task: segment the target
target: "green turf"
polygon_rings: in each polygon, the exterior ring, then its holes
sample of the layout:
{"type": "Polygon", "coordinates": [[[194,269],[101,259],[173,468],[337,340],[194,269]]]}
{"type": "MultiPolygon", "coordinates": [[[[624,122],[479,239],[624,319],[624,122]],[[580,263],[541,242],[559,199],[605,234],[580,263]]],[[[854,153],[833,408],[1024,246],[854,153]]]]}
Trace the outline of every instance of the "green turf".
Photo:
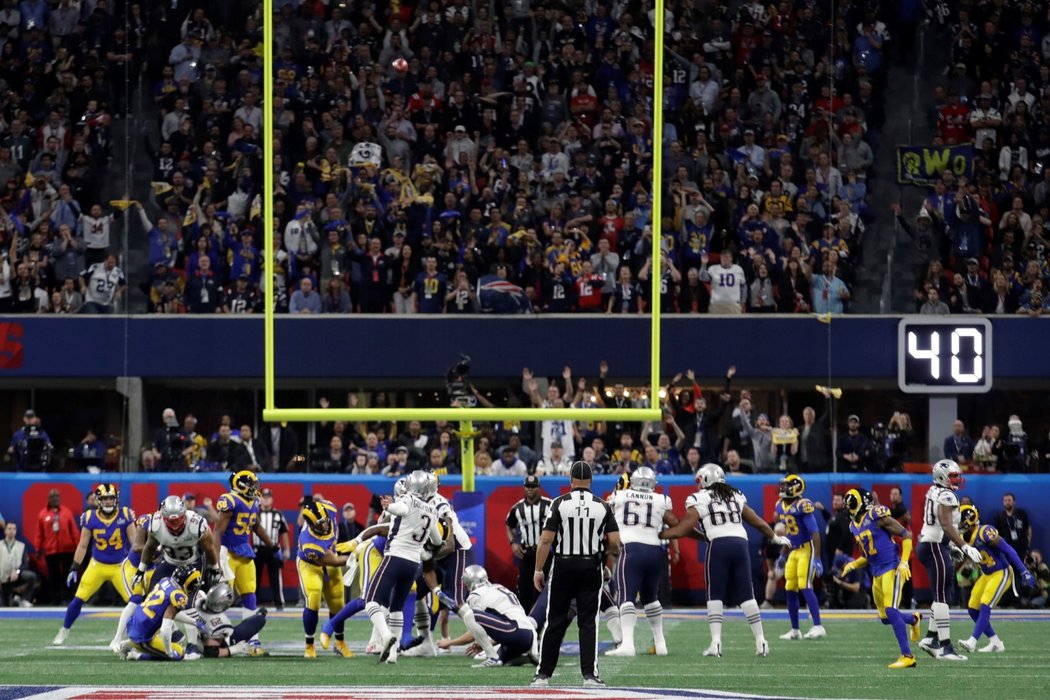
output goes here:
{"type": "MultiPolygon", "coordinates": [[[[896,671],[885,668],[898,655],[892,632],[872,619],[827,619],[828,637],[822,640],[783,642],[775,638],[786,630],[786,622],[767,620],[766,633],[772,644],[771,657],[756,659],[750,631],[741,619],[729,619],[724,626],[724,658],[714,659],[699,656],[709,639],[707,624],[699,618],[666,620],[670,656],[600,659],[601,673],[611,686],[687,688],[787,695],[808,698],[934,699],[964,696],[982,700],[1050,697],[1050,668],[1047,664],[1049,623],[998,620],[995,625],[1008,650],[1002,654],[974,654],[967,663],[936,662],[918,651],[919,669],[896,671]]],[[[107,650],[46,648],[60,623],[56,620],[0,618],[0,684],[156,685],[160,676],[169,684],[254,685],[396,684],[401,685],[524,685],[530,680],[532,668],[472,669],[464,656],[445,656],[434,659],[402,659],[396,667],[376,666],[374,656],[342,659],[319,649],[320,658],[313,662],[292,655],[192,662],[192,672],[184,665],[121,661],[107,650]]],[[[114,619],[85,614],[72,631],[68,645],[105,645],[113,631],[114,619]]],[[[263,639],[283,643],[288,654],[295,650],[286,646],[301,639],[301,622],[288,614],[271,618],[263,639]]],[[[553,685],[578,684],[578,657],[564,656],[553,685]]],[[[367,640],[369,626],[365,620],[348,624],[348,640],[367,640]]],[[[970,632],[971,623],[956,618],[955,636],[970,632]]],[[[648,633],[646,622],[640,621],[637,634],[640,645],[648,633]]],[[[453,622],[453,634],[461,627],[453,622]]]]}

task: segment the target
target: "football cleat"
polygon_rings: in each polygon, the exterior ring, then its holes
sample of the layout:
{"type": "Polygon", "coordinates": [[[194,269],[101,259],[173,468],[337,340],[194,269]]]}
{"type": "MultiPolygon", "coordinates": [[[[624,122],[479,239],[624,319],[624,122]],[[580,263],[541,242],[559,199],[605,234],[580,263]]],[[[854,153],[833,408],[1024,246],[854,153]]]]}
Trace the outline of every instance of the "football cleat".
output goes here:
{"type": "Polygon", "coordinates": [[[921,630],[922,617],[921,613],[915,613],[915,622],[909,626],[910,630],[910,639],[913,643],[919,641],[922,633],[921,630]]]}
{"type": "Polygon", "coordinates": [[[936,658],[940,656],[942,649],[936,637],[925,636],[918,644],[919,648],[927,652],[931,657],[936,658]]]}
{"type": "Polygon", "coordinates": [[[304,658],[311,659],[316,659],[317,657],[315,646],[312,644],[306,644],[304,651],[304,658]]]}
{"type": "Polygon", "coordinates": [[[549,677],[541,674],[536,674],[533,678],[530,684],[531,687],[547,687],[549,684],[549,677]]]}
{"type": "Polygon", "coordinates": [[[266,651],[257,640],[252,640],[250,644],[248,655],[252,657],[265,657],[269,656],[269,652],[266,651]]]}
{"type": "Polygon", "coordinates": [[[799,629],[793,629],[786,633],[779,636],[779,639],[787,641],[788,640],[798,640],[803,638],[801,633],[799,629]]]}
{"type": "Polygon", "coordinates": [[[401,652],[401,655],[407,657],[436,657],[438,654],[438,650],[432,639],[424,639],[421,643],[401,652]]]}
{"type": "Polygon", "coordinates": [[[966,661],[967,657],[955,652],[954,648],[950,642],[947,642],[941,645],[941,653],[936,657],[940,660],[955,661],[966,661]]]}
{"type": "Polygon", "coordinates": [[[369,655],[373,655],[381,653],[381,650],[377,644],[368,644],[365,649],[365,653],[369,655]]]}
{"type": "Polygon", "coordinates": [[[242,640],[242,641],[229,645],[230,656],[247,656],[250,652],[250,646],[248,640],[242,640]]]}
{"type": "Polygon", "coordinates": [[[822,638],[826,636],[826,632],[825,628],[821,625],[815,625],[803,635],[803,639],[813,639],[822,638]]]}
{"type": "Polygon", "coordinates": [[[327,650],[330,645],[332,636],[334,635],[334,627],[330,621],[326,621],[323,625],[319,638],[321,648],[327,650]]]}
{"type": "Polygon", "coordinates": [[[668,649],[665,642],[660,642],[658,643],[654,643],[650,649],[650,653],[659,656],[668,656],[668,649]]]}
{"type": "Polygon", "coordinates": [[[977,640],[972,637],[958,640],[958,644],[969,653],[973,653],[976,649],[977,640]]]}
{"type": "Polygon", "coordinates": [[[989,642],[987,645],[977,650],[980,653],[999,653],[1005,651],[1005,646],[1002,641],[997,639],[989,642]]]}
{"type": "Polygon", "coordinates": [[[503,666],[503,662],[498,659],[486,659],[485,661],[478,663],[472,665],[472,668],[494,668],[503,666]]]}
{"type": "Polygon", "coordinates": [[[914,657],[915,656],[903,655],[898,658],[898,660],[888,665],[888,667],[894,669],[914,668],[918,665],[914,657]]]}
{"type": "Polygon", "coordinates": [[[194,660],[198,660],[202,658],[202,654],[200,649],[194,645],[188,645],[185,650],[184,654],[183,659],[191,661],[194,660]]]}
{"type": "Polygon", "coordinates": [[[60,646],[64,644],[68,637],[70,629],[63,627],[58,632],[54,638],[51,643],[52,646],[60,646]]]}
{"type": "Polygon", "coordinates": [[[343,640],[336,640],[334,643],[333,652],[344,658],[353,658],[354,654],[343,640]]]}
{"type": "Polygon", "coordinates": [[[722,648],[720,642],[712,642],[708,648],[703,651],[702,655],[706,657],[722,657],[722,648]]]}
{"type": "Polygon", "coordinates": [[[636,656],[636,651],[633,645],[621,644],[620,646],[605,652],[605,656],[614,657],[632,657],[636,656]]]}
{"type": "Polygon", "coordinates": [[[768,643],[765,639],[761,639],[756,641],[756,656],[763,657],[769,657],[769,647],[768,643]]]}

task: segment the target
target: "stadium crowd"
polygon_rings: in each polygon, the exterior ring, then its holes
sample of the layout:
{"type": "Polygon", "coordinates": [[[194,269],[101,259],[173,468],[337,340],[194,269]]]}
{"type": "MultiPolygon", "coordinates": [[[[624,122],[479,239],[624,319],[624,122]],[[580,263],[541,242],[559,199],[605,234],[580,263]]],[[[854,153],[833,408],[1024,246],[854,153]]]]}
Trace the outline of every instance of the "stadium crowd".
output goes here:
{"type": "Polygon", "coordinates": [[[9,78],[0,152],[0,181],[7,183],[0,304],[13,312],[111,312],[124,291],[124,278],[108,234],[115,217],[123,217],[133,238],[149,240],[149,271],[133,271],[153,313],[251,313],[261,309],[263,236],[272,236],[278,249],[275,282],[278,310],[293,313],[466,313],[497,310],[641,312],[645,309],[655,230],[661,236],[663,309],[685,313],[846,311],[866,224],[872,157],[882,122],[890,18],[861,3],[840,4],[832,17],[818,4],[667,3],[664,130],[652,133],[653,11],[648,2],[497,2],[494,7],[460,1],[394,4],[276,3],[274,231],[261,231],[261,3],[245,0],[236,12],[202,3],[180,3],[175,11],[161,6],[83,1],[71,32],[65,23],[76,3],[26,0],[0,60],[9,78]],[[157,111],[151,189],[109,203],[98,201],[110,154],[110,123],[130,109],[129,93],[144,70],[143,100],[157,111]],[[664,220],[652,222],[653,149],[663,147],[664,220]]]}
{"type": "Polygon", "coordinates": [[[928,116],[935,133],[934,146],[973,146],[973,178],[957,177],[949,168],[932,188],[916,220],[899,219],[915,239],[926,260],[915,288],[915,309],[928,314],[971,313],[1042,315],[1050,300],[1046,297],[1050,243],[1050,97],[1050,36],[1046,6],[1026,2],[1009,5],[958,3],[938,4],[936,36],[951,44],[950,61],[934,90],[934,104],[928,116]]]}

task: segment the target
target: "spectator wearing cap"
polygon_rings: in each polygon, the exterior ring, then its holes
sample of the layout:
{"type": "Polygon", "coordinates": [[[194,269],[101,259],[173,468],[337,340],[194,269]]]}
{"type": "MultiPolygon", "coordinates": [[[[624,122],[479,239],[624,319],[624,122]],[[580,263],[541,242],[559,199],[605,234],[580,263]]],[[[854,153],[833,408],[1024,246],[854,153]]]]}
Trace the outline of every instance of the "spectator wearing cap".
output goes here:
{"type": "Polygon", "coordinates": [[[873,447],[869,437],[860,432],[860,418],[855,414],[850,414],[847,419],[847,432],[838,437],[836,456],[842,462],[845,470],[857,472],[868,471],[873,453],[873,447]]]}

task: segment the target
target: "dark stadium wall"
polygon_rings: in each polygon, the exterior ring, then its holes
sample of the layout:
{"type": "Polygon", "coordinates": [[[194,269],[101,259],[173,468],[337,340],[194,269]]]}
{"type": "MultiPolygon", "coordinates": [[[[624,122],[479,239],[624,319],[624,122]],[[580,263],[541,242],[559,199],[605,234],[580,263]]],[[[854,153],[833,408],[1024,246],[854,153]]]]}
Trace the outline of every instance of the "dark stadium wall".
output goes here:
{"type": "MultiPolygon", "coordinates": [[[[463,520],[478,548],[477,560],[488,568],[492,579],[513,587],[517,573],[504,536],[504,520],[511,505],[523,495],[519,479],[487,477],[476,481],[483,503],[473,506],[463,520]]],[[[79,516],[86,496],[100,480],[96,474],[4,474],[0,476],[0,513],[19,524],[24,537],[31,547],[35,539],[37,516],[51,488],[58,488],[65,504],[79,516]]],[[[287,474],[266,474],[265,485],[274,491],[275,507],[282,510],[294,528],[298,504],[304,494],[320,494],[338,505],[353,501],[361,518],[367,513],[372,494],[391,493],[392,481],[384,477],[354,477],[287,474]]],[[[1003,492],[1018,493],[1019,504],[1028,510],[1033,524],[1032,547],[1044,549],[1050,544],[1050,506],[1033,496],[1050,490],[1050,475],[968,475],[963,493],[971,497],[989,522],[1000,508],[1003,492]]],[[[200,501],[205,497],[216,499],[227,487],[219,474],[156,473],[139,475],[113,474],[104,477],[119,484],[122,503],[141,513],[154,509],[161,498],[171,494],[195,493],[200,501]]],[[[890,488],[899,486],[914,514],[930,483],[927,475],[896,474],[890,475],[808,474],[806,496],[830,507],[832,493],[858,486],[872,489],[887,503],[890,488]]],[[[676,604],[696,604],[704,601],[704,545],[691,540],[681,540],[681,564],[672,568],[672,588],[676,604]]],[[[740,477],[732,482],[743,491],[752,507],[767,520],[772,518],[779,475],[740,477]]],[[[671,496],[680,514],[685,498],[696,489],[689,477],[661,477],[661,487],[671,496]]],[[[467,514],[458,476],[443,477],[441,492],[453,500],[461,514],[467,514]]],[[[751,529],[756,593],[764,589],[763,563],[757,555],[762,537],[751,529]]],[[[568,490],[567,480],[545,478],[545,492],[553,496],[568,490]]],[[[927,581],[922,566],[913,567],[917,599],[922,600],[927,581]]],[[[292,597],[297,583],[294,563],[285,563],[284,582],[292,597]]],[[[602,477],[595,478],[595,492],[604,495],[613,489],[615,477],[602,477]]],[[[921,519],[912,517],[916,533],[921,519]]]]}
{"type": "MultiPolygon", "coordinates": [[[[559,375],[563,366],[594,367],[601,358],[614,363],[617,377],[647,377],[649,373],[649,320],[640,316],[586,317],[576,316],[452,317],[448,316],[374,317],[281,318],[276,324],[277,377],[347,377],[349,367],[358,378],[440,378],[462,351],[473,356],[473,377],[503,377],[516,375],[526,365],[539,375],[559,375]],[[557,353],[537,351],[536,338],[593,339],[561,343],[557,353]]],[[[131,317],[0,317],[0,377],[182,377],[263,378],[263,319],[224,317],[131,317]],[[76,348],[75,362],[70,359],[70,348],[76,348]]],[[[778,316],[727,318],[704,316],[669,316],[662,322],[662,363],[665,368],[696,367],[700,376],[719,376],[730,363],[736,365],[739,375],[754,379],[835,378],[895,379],[897,375],[897,317],[836,317],[827,324],[812,316],[778,316]]],[[[1050,325],[1025,318],[993,318],[996,379],[1049,379],[1050,374],[1040,362],[1013,362],[1017,348],[1050,346],[1050,325]]]]}

